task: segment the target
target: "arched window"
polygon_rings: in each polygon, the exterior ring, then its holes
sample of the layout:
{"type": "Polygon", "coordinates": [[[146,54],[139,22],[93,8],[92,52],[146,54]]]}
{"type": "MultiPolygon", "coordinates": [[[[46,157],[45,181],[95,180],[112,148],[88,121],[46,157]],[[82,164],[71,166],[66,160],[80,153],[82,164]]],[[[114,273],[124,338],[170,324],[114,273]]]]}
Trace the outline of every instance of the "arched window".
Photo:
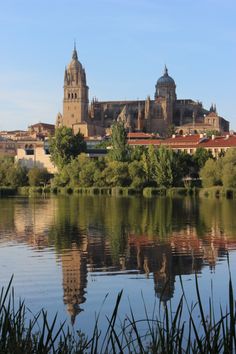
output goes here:
{"type": "Polygon", "coordinates": [[[72,100],[74,97],[73,96],[73,92],[71,95],[72,100]]]}
{"type": "Polygon", "coordinates": [[[74,94],[75,98],[76,100],[77,98],[77,93],[74,94]]]}
{"type": "Polygon", "coordinates": [[[70,93],[68,93],[68,99],[70,99],[70,93]]]}

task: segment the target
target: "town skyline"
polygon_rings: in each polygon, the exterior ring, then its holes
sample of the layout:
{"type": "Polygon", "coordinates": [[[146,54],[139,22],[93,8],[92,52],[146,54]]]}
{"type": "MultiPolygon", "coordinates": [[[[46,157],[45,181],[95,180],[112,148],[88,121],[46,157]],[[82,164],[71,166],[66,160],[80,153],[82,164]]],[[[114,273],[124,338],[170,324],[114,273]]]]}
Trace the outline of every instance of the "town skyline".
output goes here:
{"type": "Polygon", "coordinates": [[[57,114],[62,108],[63,76],[65,65],[69,62],[74,43],[76,41],[79,59],[86,71],[90,95],[89,101],[95,96],[100,100],[144,99],[149,95],[153,98],[156,81],[162,75],[165,63],[176,83],[178,98],[191,98],[202,102],[208,108],[212,103],[216,104],[218,113],[230,121],[231,129],[236,129],[236,119],[234,111],[234,83],[236,79],[236,72],[234,63],[235,51],[235,36],[236,28],[234,21],[236,6],[233,1],[208,0],[199,2],[180,0],[175,3],[168,1],[164,4],[152,1],[123,1],[103,0],[98,3],[89,0],[85,5],[82,1],[60,1],[55,9],[55,0],[49,4],[45,1],[33,6],[30,1],[17,2],[13,4],[2,3],[3,10],[0,17],[2,24],[0,70],[0,130],[25,129],[30,125],[39,122],[55,123],[57,114]]]}

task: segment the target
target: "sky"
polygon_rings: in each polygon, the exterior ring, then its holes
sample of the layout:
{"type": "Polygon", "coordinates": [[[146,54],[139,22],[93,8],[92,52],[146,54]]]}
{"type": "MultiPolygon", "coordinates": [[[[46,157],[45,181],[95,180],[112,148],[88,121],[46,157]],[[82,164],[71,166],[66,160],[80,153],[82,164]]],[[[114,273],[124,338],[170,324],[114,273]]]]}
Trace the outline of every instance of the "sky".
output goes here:
{"type": "Polygon", "coordinates": [[[236,112],[235,108],[236,96],[236,0],[230,0],[16,0],[0,1],[0,130],[26,129],[30,125],[40,122],[55,123],[57,113],[62,111],[64,68],[70,62],[75,39],[79,58],[86,71],[90,101],[94,96],[99,100],[144,99],[149,95],[154,98],[156,80],[162,75],[165,63],[168,68],[170,76],[175,80],[177,97],[198,100],[208,109],[212,103],[216,103],[218,114],[229,120],[231,129],[236,130],[236,112]]]}

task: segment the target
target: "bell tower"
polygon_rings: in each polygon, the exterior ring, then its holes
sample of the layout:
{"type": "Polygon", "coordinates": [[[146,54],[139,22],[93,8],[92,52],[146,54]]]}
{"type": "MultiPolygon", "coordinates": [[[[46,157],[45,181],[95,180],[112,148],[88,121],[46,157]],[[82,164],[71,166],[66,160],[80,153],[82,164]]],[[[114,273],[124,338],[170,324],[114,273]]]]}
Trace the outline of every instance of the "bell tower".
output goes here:
{"type": "Polygon", "coordinates": [[[88,87],[86,83],[86,74],[84,69],[78,59],[78,55],[77,52],[75,44],[73,49],[72,59],[69,65],[65,68],[64,79],[64,88],[63,111],[63,117],[62,121],[65,126],[72,128],[75,124],[82,123],[86,122],[88,117],[88,87]]]}

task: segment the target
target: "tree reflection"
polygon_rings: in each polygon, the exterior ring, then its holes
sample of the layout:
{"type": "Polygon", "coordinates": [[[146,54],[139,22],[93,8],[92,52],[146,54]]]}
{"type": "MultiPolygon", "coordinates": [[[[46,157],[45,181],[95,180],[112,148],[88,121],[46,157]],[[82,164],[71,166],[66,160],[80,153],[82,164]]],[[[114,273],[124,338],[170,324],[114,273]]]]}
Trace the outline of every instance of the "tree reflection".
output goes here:
{"type": "Polygon", "coordinates": [[[224,199],[201,199],[188,197],[184,198],[156,198],[95,196],[62,196],[48,199],[24,199],[8,200],[2,199],[0,203],[0,240],[4,243],[6,233],[8,238],[27,243],[37,248],[53,247],[62,266],[64,299],[73,324],[77,314],[82,310],[82,304],[86,301],[87,277],[89,272],[122,272],[126,274],[135,271],[153,279],[155,294],[163,301],[167,301],[174,295],[175,276],[200,272],[205,265],[214,268],[219,257],[225,256],[228,250],[236,248],[236,219],[234,215],[236,201],[224,199]]]}

